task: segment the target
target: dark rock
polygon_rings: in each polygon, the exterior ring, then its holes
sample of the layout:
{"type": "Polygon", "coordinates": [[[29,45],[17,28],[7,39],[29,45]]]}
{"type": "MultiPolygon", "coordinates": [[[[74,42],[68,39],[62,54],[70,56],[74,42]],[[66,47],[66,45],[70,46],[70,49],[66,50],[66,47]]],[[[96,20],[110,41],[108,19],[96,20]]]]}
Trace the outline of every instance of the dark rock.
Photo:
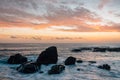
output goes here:
{"type": "Polygon", "coordinates": [[[79,49],[75,49],[71,50],[71,52],[81,52],[83,50],[79,49]]]}
{"type": "Polygon", "coordinates": [[[8,60],[8,63],[11,64],[21,64],[25,62],[27,62],[27,58],[23,56],[20,54],[16,54],[11,56],[10,56],[8,60]]]}
{"type": "Polygon", "coordinates": [[[48,74],[60,74],[64,69],[65,71],[65,66],[63,65],[55,65],[50,68],[52,69],[48,71],[48,74]]]}
{"type": "Polygon", "coordinates": [[[74,65],[76,61],[76,58],[74,57],[70,57],[72,56],[68,57],[65,61],[65,65],[74,65]]]}
{"type": "Polygon", "coordinates": [[[108,51],[111,52],[120,52],[120,48],[109,48],[108,51]]]}
{"type": "Polygon", "coordinates": [[[82,60],[78,60],[75,62],[79,63],[83,63],[83,61],[82,60]]]}
{"type": "Polygon", "coordinates": [[[42,71],[38,72],[41,73],[45,73],[42,71]]]}
{"type": "Polygon", "coordinates": [[[77,68],[77,71],[80,71],[80,68],[77,68]]]}
{"type": "Polygon", "coordinates": [[[87,61],[92,64],[97,62],[95,61],[87,61]]]}
{"type": "Polygon", "coordinates": [[[40,54],[36,62],[39,64],[53,64],[57,63],[58,59],[58,57],[57,48],[54,46],[52,46],[48,48],[40,54]]]}
{"type": "Polygon", "coordinates": [[[18,68],[17,66],[17,70],[20,72],[25,73],[33,73],[39,70],[40,69],[40,65],[39,67],[35,62],[28,62],[21,64],[18,68]]]}
{"type": "Polygon", "coordinates": [[[97,67],[101,69],[110,70],[111,69],[110,65],[106,64],[104,64],[97,67]]]}
{"type": "Polygon", "coordinates": [[[101,48],[97,47],[93,49],[93,52],[106,52],[107,50],[107,48],[101,48]]]}
{"type": "Polygon", "coordinates": [[[87,51],[85,50],[89,51],[87,50],[92,50],[92,48],[87,47],[86,47],[79,48],[83,51],[87,51]]]}

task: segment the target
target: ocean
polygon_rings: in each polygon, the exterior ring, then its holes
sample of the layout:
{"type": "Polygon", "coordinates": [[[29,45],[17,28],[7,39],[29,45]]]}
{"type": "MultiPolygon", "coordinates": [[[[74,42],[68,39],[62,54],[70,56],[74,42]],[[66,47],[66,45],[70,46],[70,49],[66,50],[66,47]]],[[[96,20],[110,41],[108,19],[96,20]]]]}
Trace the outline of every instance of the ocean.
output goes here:
{"type": "Polygon", "coordinates": [[[120,52],[92,52],[88,50],[89,51],[77,52],[71,52],[72,49],[84,47],[120,47],[120,44],[116,43],[112,44],[106,43],[107,44],[102,44],[78,43],[1,43],[0,46],[0,80],[120,80],[120,52]],[[20,73],[15,69],[20,65],[15,65],[7,64],[7,60],[9,57],[9,56],[14,54],[19,53],[25,56],[30,60],[35,61],[40,53],[50,46],[56,46],[58,51],[59,59],[57,64],[63,64],[66,58],[70,56],[77,57],[75,58],[83,60],[83,63],[76,63],[75,65],[67,66],[66,67],[64,71],[60,74],[50,75],[47,74],[47,72],[51,67],[51,66],[55,64],[47,65],[43,65],[42,64],[41,69],[44,73],[42,73],[42,74],[38,72],[31,74],[26,74],[20,73]],[[111,70],[110,71],[104,70],[97,68],[98,65],[102,65],[100,64],[108,64],[111,66],[111,70]],[[98,63],[91,64],[87,61],[95,61],[98,63]],[[76,69],[80,69],[80,71],[79,71],[76,69]]]}

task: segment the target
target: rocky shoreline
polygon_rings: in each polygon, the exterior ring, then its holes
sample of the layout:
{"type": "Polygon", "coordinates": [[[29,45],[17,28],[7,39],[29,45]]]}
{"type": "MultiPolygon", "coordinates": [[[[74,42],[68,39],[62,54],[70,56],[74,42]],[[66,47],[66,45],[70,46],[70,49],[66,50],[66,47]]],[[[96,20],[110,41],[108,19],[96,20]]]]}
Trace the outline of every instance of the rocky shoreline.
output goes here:
{"type": "MultiPolygon", "coordinates": [[[[30,73],[34,73],[40,71],[39,73],[43,73],[45,72],[41,70],[41,65],[45,65],[54,64],[48,72],[47,72],[49,75],[54,74],[59,74],[63,72],[65,70],[66,66],[73,65],[75,65],[77,63],[81,64],[82,63],[85,61],[79,59],[78,61],[75,57],[70,56],[68,57],[67,57],[65,61],[64,60],[62,64],[57,64],[58,60],[58,55],[57,48],[54,46],[50,46],[52,47],[49,47],[43,51],[39,55],[36,61],[32,62],[34,61],[28,61],[27,57],[23,56],[20,54],[16,54],[9,57],[7,62],[9,63],[7,64],[20,64],[20,66],[19,66],[15,69],[19,72],[27,74],[30,73]]],[[[97,68],[105,70],[110,71],[111,67],[109,64],[102,64],[95,67],[97,67],[97,68]]],[[[94,64],[98,62],[95,61],[87,61],[91,64],[94,64]]],[[[80,50],[89,50],[89,48],[83,48],[80,50]]],[[[79,67],[77,70],[78,71],[80,71],[79,67]]],[[[98,49],[100,48],[95,48],[98,49]]]]}

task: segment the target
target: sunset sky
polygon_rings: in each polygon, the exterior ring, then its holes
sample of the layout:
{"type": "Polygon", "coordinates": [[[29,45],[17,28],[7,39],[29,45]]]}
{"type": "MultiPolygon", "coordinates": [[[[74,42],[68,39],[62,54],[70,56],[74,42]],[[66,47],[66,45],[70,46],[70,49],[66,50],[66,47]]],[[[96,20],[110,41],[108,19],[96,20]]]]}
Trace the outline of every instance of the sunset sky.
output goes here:
{"type": "Polygon", "coordinates": [[[79,43],[94,43],[92,42],[99,43],[105,42],[110,43],[119,43],[120,41],[120,0],[0,0],[0,43],[72,43],[76,42],[79,43]]]}

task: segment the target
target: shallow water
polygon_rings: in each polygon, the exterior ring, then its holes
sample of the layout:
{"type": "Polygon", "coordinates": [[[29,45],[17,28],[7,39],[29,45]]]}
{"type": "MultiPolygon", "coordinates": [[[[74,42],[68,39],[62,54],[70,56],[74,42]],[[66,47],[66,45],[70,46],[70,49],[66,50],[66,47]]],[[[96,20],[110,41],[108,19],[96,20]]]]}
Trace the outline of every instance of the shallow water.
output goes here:
{"type": "MultiPolygon", "coordinates": [[[[81,47],[86,47],[91,46],[91,45],[85,44],[49,44],[13,44],[4,44],[0,45],[0,56],[1,54],[0,61],[0,80],[120,80],[120,53],[114,52],[105,52],[107,53],[94,52],[84,51],[86,52],[73,53],[72,54],[71,49],[81,47]],[[47,72],[51,67],[54,64],[46,66],[44,65],[41,66],[41,70],[39,70],[45,72],[43,73],[39,73],[39,71],[33,74],[23,74],[16,71],[16,67],[20,65],[13,65],[7,64],[7,60],[10,55],[17,53],[21,53],[29,58],[29,60],[31,60],[35,61],[40,53],[42,51],[46,48],[52,45],[53,45],[57,46],[59,55],[59,59],[57,64],[63,64],[65,59],[69,56],[73,56],[77,58],[77,59],[81,59],[85,62],[81,63],[76,63],[76,65],[68,66],[66,66],[65,71],[64,71],[60,74],[52,75],[48,75],[47,72]],[[101,64],[108,64],[111,66],[111,70],[110,71],[99,69],[96,67],[101,64]],[[92,60],[98,62],[94,64],[89,64],[91,63],[87,62],[92,60]],[[79,67],[80,71],[77,70],[79,67]]],[[[104,45],[107,46],[116,46],[114,45],[104,45]]],[[[102,46],[100,45],[92,45],[93,46],[102,46]]],[[[120,45],[115,45],[118,46],[120,45]]]]}

